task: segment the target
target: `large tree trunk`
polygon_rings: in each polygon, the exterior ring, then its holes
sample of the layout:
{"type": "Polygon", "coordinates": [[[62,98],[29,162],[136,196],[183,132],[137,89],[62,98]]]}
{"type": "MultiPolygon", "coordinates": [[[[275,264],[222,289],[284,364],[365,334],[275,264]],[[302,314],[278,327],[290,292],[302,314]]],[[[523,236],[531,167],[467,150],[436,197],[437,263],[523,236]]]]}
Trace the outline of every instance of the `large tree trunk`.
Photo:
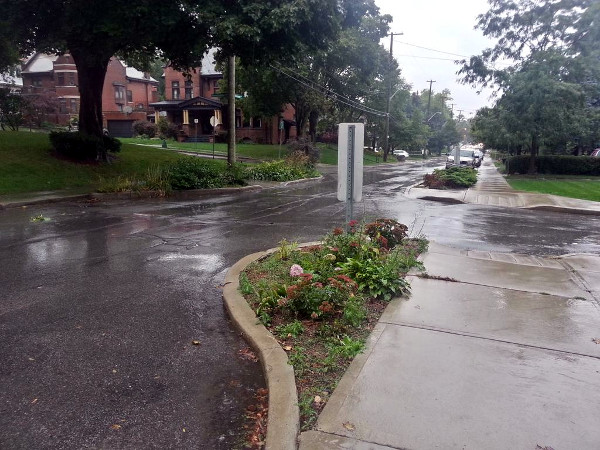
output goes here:
{"type": "Polygon", "coordinates": [[[305,126],[308,115],[309,112],[305,102],[301,101],[297,101],[296,103],[292,104],[295,110],[295,116],[297,132],[297,137],[302,137],[305,132],[305,126]]]}
{"type": "MultiPolygon", "coordinates": [[[[102,96],[105,77],[110,58],[98,59],[91,60],[89,55],[73,51],[71,53],[77,69],[78,75],[78,85],[80,97],[79,124],[79,129],[81,132],[101,138],[103,133],[102,100],[102,96]]],[[[99,160],[108,161],[107,151],[102,147],[101,153],[97,156],[99,160]]]]}
{"type": "Polygon", "coordinates": [[[315,143],[316,141],[317,126],[319,117],[319,111],[314,109],[310,111],[309,116],[309,133],[311,142],[315,143]]]}
{"type": "Polygon", "coordinates": [[[539,151],[539,145],[538,138],[536,134],[534,134],[533,136],[532,134],[531,149],[529,165],[528,174],[535,174],[536,172],[536,157],[539,151]]]}

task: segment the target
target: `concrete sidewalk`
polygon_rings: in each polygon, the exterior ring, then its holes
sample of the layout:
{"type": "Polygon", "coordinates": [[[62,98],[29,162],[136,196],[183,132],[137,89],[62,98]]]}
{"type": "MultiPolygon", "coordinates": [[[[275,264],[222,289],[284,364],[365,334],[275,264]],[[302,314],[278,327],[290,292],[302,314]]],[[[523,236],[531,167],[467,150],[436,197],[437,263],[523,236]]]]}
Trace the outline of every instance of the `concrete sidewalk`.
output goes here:
{"type": "Polygon", "coordinates": [[[600,215],[600,202],[575,199],[553,195],[518,191],[511,188],[504,178],[498,171],[489,157],[486,157],[478,171],[478,181],[474,187],[464,190],[442,190],[422,188],[417,186],[409,188],[405,195],[411,198],[461,203],[468,203],[493,206],[549,210],[565,212],[600,215]]]}
{"type": "Polygon", "coordinates": [[[432,244],[424,259],[427,276],[409,276],[413,292],[409,299],[395,300],[388,308],[369,339],[367,350],[354,360],[319,417],[316,431],[301,433],[300,450],[327,449],[537,449],[541,448],[590,450],[600,448],[600,302],[600,256],[581,255],[548,258],[456,250],[432,244]]]}

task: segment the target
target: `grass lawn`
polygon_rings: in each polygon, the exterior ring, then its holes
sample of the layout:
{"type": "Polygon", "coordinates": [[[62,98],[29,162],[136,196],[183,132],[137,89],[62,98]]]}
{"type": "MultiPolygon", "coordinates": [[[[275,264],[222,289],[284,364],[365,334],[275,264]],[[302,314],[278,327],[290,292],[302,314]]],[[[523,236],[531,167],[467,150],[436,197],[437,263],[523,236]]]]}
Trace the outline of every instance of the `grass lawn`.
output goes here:
{"type": "MultiPolygon", "coordinates": [[[[286,156],[287,150],[286,146],[282,144],[281,151],[279,145],[256,144],[237,144],[236,149],[237,155],[262,160],[280,159],[286,156]]],[[[213,149],[213,143],[192,143],[167,141],[168,148],[193,152],[212,153],[213,149]]],[[[321,150],[321,156],[320,161],[322,164],[337,165],[337,147],[323,144],[317,144],[321,150]]],[[[162,141],[155,139],[121,138],[121,142],[130,144],[153,145],[161,145],[162,141]]],[[[383,162],[381,156],[377,157],[369,154],[365,154],[364,159],[364,165],[375,165],[383,162]]],[[[227,155],[227,144],[223,143],[214,143],[215,154],[227,155]]],[[[390,157],[390,162],[396,162],[395,157],[390,157]]]]}
{"type": "Polygon", "coordinates": [[[65,189],[79,191],[83,193],[92,191],[100,185],[102,179],[107,180],[146,172],[149,168],[179,159],[181,155],[167,150],[124,144],[121,152],[117,154],[117,160],[110,164],[83,164],[57,159],[50,154],[50,146],[48,135],[43,133],[0,131],[0,194],[15,194],[27,192],[46,191],[65,189]]]}
{"type": "Polygon", "coordinates": [[[573,198],[596,201],[600,201],[600,177],[578,176],[510,176],[506,178],[511,187],[518,190],[543,193],[573,198]]]}

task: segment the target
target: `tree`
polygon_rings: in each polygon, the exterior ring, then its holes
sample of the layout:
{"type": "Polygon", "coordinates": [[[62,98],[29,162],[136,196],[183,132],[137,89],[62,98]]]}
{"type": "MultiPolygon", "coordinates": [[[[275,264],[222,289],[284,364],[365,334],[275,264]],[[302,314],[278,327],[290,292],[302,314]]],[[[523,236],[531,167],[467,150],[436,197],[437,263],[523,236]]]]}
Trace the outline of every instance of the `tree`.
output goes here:
{"type": "Polygon", "coordinates": [[[325,45],[336,34],[339,17],[336,0],[248,0],[219,2],[204,0],[183,0],[176,2],[153,0],[132,3],[124,0],[106,0],[102,2],[47,0],[42,3],[32,0],[0,0],[0,9],[6,17],[6,23],[21,53],[25,55],[35,50],[52,53],[70,52],[78,70],[80,98],[80,131],[100,137],[102,130],[102,89],[109,60],[115,53],[129,61],[148,64],[158,56],[167,58],[175,68],[184,69],[198,66],[204,53],[210,46],[218,46],[225,56],[237,54],[243,59],[265,60],[271,57],[285,57],[293,51],[325,45]]]}
{"type": "Polygon", "coordinates": [[[490,130],[482,131],[493,124],[499,126],[497,136],[504,136],[504,144],[517,149],[525,148],[531,153],[530,172],[535,171],[535,157],[541,148],[565,152],[574,146],[579,153],[584,145],[590,145],[597,134],[593,127],[600,103],[600,61],[598,47],[600,20],[600,6],[595,0],[526,0],[518,2],[507,0],[490,0],[491,9],[478,17],[477,27],[483,30],[484,35],[497,39],[497,44],[464,63],[459,73],[463,76],[463,81],[474,85],[495,86],[500,97],[496,104],[494,114],[486,112],[478,117],[476,131],[491,137],[490,130]],[[509,65],[503,69],[495,68],[498,61],[509,65]],[[508,139],[504,132],[513,133],[508,139]]]}
{"type": "Polygon", "coordinates": [[[22,124],[27,104],[27,102],[25,98],[17,94],[11,93],[7,88],[0,88],[0,127],[3,131],[7,127],[13,131],[17,131],[22,124]]]}

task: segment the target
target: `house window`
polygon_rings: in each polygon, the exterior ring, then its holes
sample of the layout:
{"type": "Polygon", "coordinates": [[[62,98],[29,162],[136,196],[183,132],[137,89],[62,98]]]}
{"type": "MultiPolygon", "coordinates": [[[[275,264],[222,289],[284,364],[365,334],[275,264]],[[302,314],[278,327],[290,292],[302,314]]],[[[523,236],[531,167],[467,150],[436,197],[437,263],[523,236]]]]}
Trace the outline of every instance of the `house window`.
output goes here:
{"type": "Polygon", "coordinates": [[[31,82],[32,86],[37,87],[41,87],[42,85],[42,80],[39,78],[33,78],[31,82]]]}
{"type": "Polygon", "coordinates": [[[191,99],[193,95],[193,82],[191,81],[186,81],[185,84],[185,99],[191,99]]]}
{"type": "Polygon", "coordinates": [[[67,113],[67,106],[66,99],[62,98],[60,98],[59,101],[59,113],[63,113],[61,114],[67,113]]]}
{"type": "Polygon", "coordinates": [[[127,102],[133,102],[133,98],[131,89],[126,91],[127,95],[127,102]]]}
{"type": "Polygon", "coordinates": [[[69,86],[75,86],[76,84],[75,77],[75,73],[72,73],[72,72],[68,74],[69,76],[69,86]]]}
{"type": "Polygon", "coordinates": [[[76,99],[70,99],[70,112],[73,113],[77,113],[78,111],[78,103],[76,99]]]}
{"type": "Polygon", "coordinates": [[[124,103],[125,97],[125,88],[122,86],[115,86],[115,103],[120,104],[124,103]]]}
{"type": "Polygon", "coordinates": [[[179,82],[177,81],[172,81],[172,99],[174,100],[178,100],[180,99],[180,95],[179,82]]]}
{"type": "Polygon", "coordinates": [[[60,86],[64,86],[65,84],[65,80],[64,73],[57,73],[57,85],[60,86]]]}
{"type": "Polygon", "coordinates": [[[245,128],[249,128],[250,126],[250,118],[248,118],[244,117],[243,120],[243,125],[241,125],[245,128]]]}
{"type": "Polygon", "coordinates": [[[253,117],[252,120],[252,126],[255,128],[261,128],[262,126],[262,119],[259,117],[253,117]]]}
{"type": "Polygon", "coordinates": [[[144,109],[144,104],[142,103],[138,103],[136,107],[137,109],[142,110],[144,109]]]}

